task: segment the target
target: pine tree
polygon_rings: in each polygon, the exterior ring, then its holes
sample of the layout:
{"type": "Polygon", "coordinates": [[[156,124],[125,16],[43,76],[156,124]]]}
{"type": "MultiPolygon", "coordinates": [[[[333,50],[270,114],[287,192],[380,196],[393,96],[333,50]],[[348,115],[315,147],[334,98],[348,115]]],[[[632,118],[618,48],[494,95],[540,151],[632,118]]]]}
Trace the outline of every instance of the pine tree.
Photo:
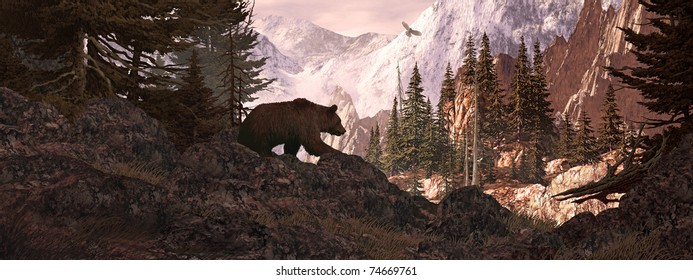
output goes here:
{"type": "Polygon", "coordinates": [[[530,77],[531,68],[529,66],[529,61],[527,55],[527,49],[524,41],[524,37],[521,37],[515,68],[511,83],[511,102],[512,107],[509,118],[509,125],[515,130],[517,143],[518,142],[525,138],[526,131],[533,117],[531,114],[529,102],[532,87],[530,77]]]}
{"type": "Polygon", "coordinates": [[[476,82],[476,71],[477,57],[475,45],[473,39],[473,38],[470,34],[465,45],[463,65],[461,70],[462,74],[462,83],[467,86],[473,86],[476,82]]]}
{"type": "Polygon", "coordinates": [[[564,122],[564,126],[561,132],[561,136],[558,149],[559,152],[558,157],[566,159],[571,160],[575,157],[574,152],[575,154],[575,136],[576,132],[572,123],[569,116],[564,112],[562,118],[564,122]]]}
{"type": "Polygon", "coordinates": [[[255,59],[252,51],[258,43],[258,39],[259,33],[252,28],[252,9],[245,11],[248,15],[246,19],[239,23],[231,23],[225,31],[227,32],[228,44],[227,49],[224,55],[226,58],[225,64],[226,68],[223,73],[222,84],[223,82],[224,93],[227,97],[226,105],[227,104],[230,116],[230,126],[239,126],[249,110],[244,104],[257,99],[254,94],[265,89],[277,79],[269,79],[261,77],[262,67],[266,64],[267,57],[255,59]]]}
{"type": "Polygon", "coordinates": [[[572,147],[575,147],[575,151],[573,159],[574,163],[579,164],[590,163],[598,161],[599,154],[596,139],[593,134],[593,131],[591,127],[591,120],[585,111],[582,111],[579,118],[576,132],[575,141],[572,147]]]}
{"type": "Polygon", "coordinates": [[[612,85],[610,84],[607,90],[605,99],[602,105],[602,124],[599,131],[600,136],[599,141],[599,145],[602,151],[611,151],[618,148],[620,143],[622,143],[623,133],[623,122],[619,112],[615,97],[615,91],[612,85]]]}
{"type": "Polygon", "coordinates": [[[454,104],[450,104],[454,101],[454,80],[450,63],[448,63],[446,69],[443,82],[441,88],[441,96],[437,105],[437,111],[436,118],[434,118],[434,125],[436,144],[436,157],[439,161],[436,167],[436,171],[442,174],[446,178],[451,176],[454,171],[454,161],[455,163],[453,144],[450,137],[450,131],[451,123],[448,110],[454,109],[454,104]]]}
{"type": "Polygon", "coordinates": [[[382,160],[383,153],[381,144],[380,139],[381,138],[379,125],[377,123],[375,129],[374,134],[374,161],[375,159],[374,164],[377,168],[382,169],[383,169],[383,165],[382,160]]]}
{"type": "Polygon", "coordinates": [[[492,55],[491,56],[490,44],[488,36],[484,33],[481,40],[481,47],[479,52],[479,56],[476,68],[479,98],[479,114],[481,121],[481,136],[483,145],[480,150],[485,160],[481,161],[482,169],[486,172],[485,181],[491,181],[495,180],[495,167],[494,163],[499,155],[494,151],[494,147],[500,144],[506,125],[502,91],[501,91],[492,55]]]}
{"type": "Polygon", "coordinates": [[[539,142],[543,139],[549,140],[555,137],[553,122],[553,111],[550,107],[548,88],[546,82],[545,70],[543,58],[543,54],[540,49],[540,45],[538,41],[534,45],[534,55],[533,68],[530,79],[531,87],[531,94],[528,99],[530,120],[528,125],[529,129],[528,133],[537,135],[539,142]]]}
{"type": "Polygon", "coordinates": [[[436,153],[437,138],[435,133],[434,126],[432,107],[430,100],[427,98],[424,110],[424,121],[426,122],[424,132],[424,139],[422,143],[421,151],[422,167],[426,172],[426,177],[430,178],[435,167],[438,162],[438,159],[436,153]]]}
{"type": "Polygon", "coordinates": [[[430,124],[430,113],[426,113],[426,103],[424,99],[423,90],[421,83],[421,78],[418,68],[418,64],[415,64],[410,82],[406,91],[407,98],[404,102],[402,113],[401,133],[402,161],[406,170],[414,170],[422,167],[421,157],[425,141],[427,124],[430,124]]]}
{"type": "Polygon", "coordinates": [[[639,62],[639,66],[627,66],[620,69],[607,68],[613,76],[617,77],[625,84],[640,91],[645,100],[642,104],[653,112],[669,116],[669,119],[659,120],[651,120],[649,124],[656,127],[674,123],[690,125],[693,121],[693,98],[690,98],[693,85],[693,49],[690,38],[693,38],[693,2],[686,0],[673,0],[669,1],[659,0],[640,0],[639,3],[648,11],[655,14],[646,25],[654,27],[654,32],[641,32],[649,29],[638,27],[637,31],[631,28],[620,28],[625,34],[625,40],[633,45],[633,52],[639,62]]]}
{"type": "Polygon", "coordinates": [[[402,158],[401,145],[399,122],[397,96],[393,100],[393,105],[388,123],[387,131],[385,139],[386,147],[385,154],[386,152],[384,166],[391,176],[398,172],[402,171],[401,158],[402,158]]]}
{"type": "Polygon", "coordinates": [[[173,125],[169,126],[169,132],[171,133],[172,141],[181,152],[193,144],[210,140],[213,135],[220,131],[222,127],[221,118],[223,111],[217,105],[217,99],[214,95],[213,91],[204,84],[204,79],[201,74],[197,51],[193,50],[189,63],[190,65],[185,76],[182,77],[183,83],[181,87],[174,95],[177,107],[175,119],[171,121],[173,125]]]}
{"type": "Polygon", "coordinates": [[[527,155],[524,161],[526,174],[524,178],[526,183],[535,183],[544,184],[545,182],[543,178],[546,175],[545,170],[545,164],[543,161],[543,154],[542,149],[538,135],[534,133],[530,136],[530,141],[528,146],[526,150],[527,155]]]}
{"type": "Polygon", "coordinates": [[[379,127],[376,123],[375,129],[371,127],[370,134],[369,143],[366,151],[365,160],[373,165],[379,169],[383,167],[381,161],[382,151],[380,145],[380,136],[379,127]]]}

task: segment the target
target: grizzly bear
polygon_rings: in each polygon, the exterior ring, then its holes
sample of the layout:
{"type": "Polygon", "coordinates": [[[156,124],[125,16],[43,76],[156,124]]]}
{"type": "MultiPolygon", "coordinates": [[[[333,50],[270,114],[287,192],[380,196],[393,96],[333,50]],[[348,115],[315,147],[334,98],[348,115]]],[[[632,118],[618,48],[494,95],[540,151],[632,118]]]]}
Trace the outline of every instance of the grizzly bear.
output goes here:
{"type": "Polygon", "coordinates": [[[337,104],[329,107],[316,104],[303,98],[299,98],[292,101],[262,104],[253,109],[240,126],[238,142],[250,148],[262,156],[272,156],[272,148],[284,143],[284,153],[296,156],[301,144],[310,155],[319,156],[328,153],[338,153],[339,151],[331,147],[322,141],[319,133],[324,132],[339,136],[343,135],[346,131],[342,125],[340,117],[336,114],[337,104]]]}

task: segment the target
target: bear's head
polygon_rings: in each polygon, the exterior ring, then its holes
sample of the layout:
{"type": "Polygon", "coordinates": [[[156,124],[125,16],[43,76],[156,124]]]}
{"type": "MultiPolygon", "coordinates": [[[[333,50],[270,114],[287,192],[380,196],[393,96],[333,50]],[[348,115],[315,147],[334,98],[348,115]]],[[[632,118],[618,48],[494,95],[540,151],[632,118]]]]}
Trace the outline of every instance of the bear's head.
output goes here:
{"type": "Polygon", "coordinates": [[[329,133],[333,135],[339,136],[343,135],[346,131],[341,122],[341,118],[336,114],[337,109],[337,105],[333,105],[327,109],[327,113],[325,125],[321,132],[325,132],[329,133]]]}

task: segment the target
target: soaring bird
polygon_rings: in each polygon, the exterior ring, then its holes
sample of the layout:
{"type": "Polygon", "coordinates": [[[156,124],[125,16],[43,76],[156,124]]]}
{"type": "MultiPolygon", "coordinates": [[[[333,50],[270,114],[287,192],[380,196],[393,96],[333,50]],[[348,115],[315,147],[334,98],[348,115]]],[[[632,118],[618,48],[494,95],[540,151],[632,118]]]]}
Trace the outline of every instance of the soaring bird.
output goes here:
{"type": "Polygon", "coordinates": [[[412,34],[418,36],[422,35],[420,34],[422,33],[418,31],[411,28],[407,23],[403,21],[402,24],[407,32],[405,34],[409,37],[411,37],[412,34]]]}

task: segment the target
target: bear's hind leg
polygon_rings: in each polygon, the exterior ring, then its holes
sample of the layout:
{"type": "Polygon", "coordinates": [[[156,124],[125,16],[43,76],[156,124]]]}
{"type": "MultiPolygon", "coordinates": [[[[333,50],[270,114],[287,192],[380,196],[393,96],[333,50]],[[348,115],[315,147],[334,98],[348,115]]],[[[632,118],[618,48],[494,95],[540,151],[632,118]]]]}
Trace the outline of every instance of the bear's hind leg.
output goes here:
{"type": "Polygon", "coordinates": [[[289,142],[284,144],[284,154],[288,154],[296,156],[297,153],[301,145],[297,142],[289,142]]]}

